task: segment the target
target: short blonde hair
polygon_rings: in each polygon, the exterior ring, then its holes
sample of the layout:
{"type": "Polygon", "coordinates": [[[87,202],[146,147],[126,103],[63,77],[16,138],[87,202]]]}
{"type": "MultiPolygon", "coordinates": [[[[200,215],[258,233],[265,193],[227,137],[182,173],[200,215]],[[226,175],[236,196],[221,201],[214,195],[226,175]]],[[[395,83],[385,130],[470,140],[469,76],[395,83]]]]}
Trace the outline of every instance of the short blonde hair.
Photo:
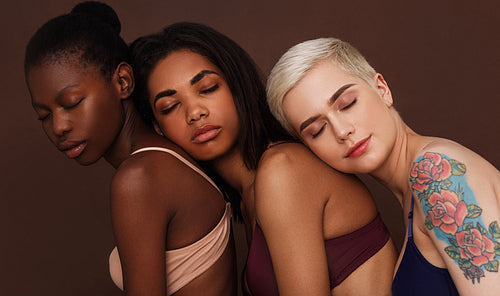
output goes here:
{"type": "Polygon", "coordinates": [[[373,86],[373,78],[376,72],[359,51],[348,43],[335,38],[318,38],[300,43],[290,48],[279,60],[273,68],[268,78],[267,85],[267,98],[269,107],[272,113],[285,129],[295,136],[299,136],[293,130],[286,118],[282,106],[283,100],[286,95],[306,74],[311,69],[319,63],[325,60],[330,60],[337,65],[348,74],[356,76],[373,86]]]}

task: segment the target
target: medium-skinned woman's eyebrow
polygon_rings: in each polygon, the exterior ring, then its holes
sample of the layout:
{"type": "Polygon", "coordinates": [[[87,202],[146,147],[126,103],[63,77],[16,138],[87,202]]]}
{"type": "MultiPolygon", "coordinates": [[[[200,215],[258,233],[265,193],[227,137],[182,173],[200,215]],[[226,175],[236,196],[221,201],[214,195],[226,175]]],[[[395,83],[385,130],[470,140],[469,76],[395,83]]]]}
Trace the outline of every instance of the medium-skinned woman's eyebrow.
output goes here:
{"type": "Polygon", "coordinates": [[[165,97],[174,95],[177,91],[173,90],[164,90],[166,91],[162,91],[155,95],[153,105],[155,106],[157,101],[162,98],[165,97]]]}
{"type": "Polygon", "coordinates": [[[197,74],[190,80],[190,84],[193,85],[201,80],[207,74],[214,74],[219,75],[219,74],[213,71],[209,70],[203,70],[197,74]]]}

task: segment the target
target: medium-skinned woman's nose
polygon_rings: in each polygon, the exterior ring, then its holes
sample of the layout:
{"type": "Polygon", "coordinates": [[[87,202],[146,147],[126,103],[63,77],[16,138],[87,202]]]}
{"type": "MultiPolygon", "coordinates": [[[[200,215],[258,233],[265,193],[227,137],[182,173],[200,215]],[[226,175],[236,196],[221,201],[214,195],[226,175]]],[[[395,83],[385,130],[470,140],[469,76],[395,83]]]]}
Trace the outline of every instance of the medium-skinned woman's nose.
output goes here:
{"type": "Polygon", "coordinates": [[[193,123],[199,120],[204,117],[208,116],[209,113],[207,107],[202,104],[198,102],[199,103],[193,103],[188,106],[187,113],[187,120],[189,124],[193,123]]]}

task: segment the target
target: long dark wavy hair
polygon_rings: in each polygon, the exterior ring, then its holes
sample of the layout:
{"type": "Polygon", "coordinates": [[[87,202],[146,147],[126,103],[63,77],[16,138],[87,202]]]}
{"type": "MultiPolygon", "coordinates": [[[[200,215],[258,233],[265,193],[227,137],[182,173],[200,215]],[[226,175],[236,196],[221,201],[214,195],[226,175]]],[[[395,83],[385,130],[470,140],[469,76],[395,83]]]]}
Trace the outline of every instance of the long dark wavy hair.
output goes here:
{"type": "Polygon", "coordinates": [[[240,133],[239,144],[242,149],[242,157],[248,169],[256,169],[263,152],[271,141],[285,140],[290,137],[272,115],[268,108],[264,83],[259,70],[249,55],[234,41],[217,31],[205,25],[186,22],[180,22],[168,26],[158,33],[142,37],[133,42],[130,47],[131,51],[132,66],[135,72],[136,84],[134,99],[137,108],[150,125],[155,121],[149,101],[147,82],[151,73],[159,62],[171,53],[180,50],[190,50],[205,57],[221,71],[225,78],[231,92],[238,115],[240,126],[240,133]]]}

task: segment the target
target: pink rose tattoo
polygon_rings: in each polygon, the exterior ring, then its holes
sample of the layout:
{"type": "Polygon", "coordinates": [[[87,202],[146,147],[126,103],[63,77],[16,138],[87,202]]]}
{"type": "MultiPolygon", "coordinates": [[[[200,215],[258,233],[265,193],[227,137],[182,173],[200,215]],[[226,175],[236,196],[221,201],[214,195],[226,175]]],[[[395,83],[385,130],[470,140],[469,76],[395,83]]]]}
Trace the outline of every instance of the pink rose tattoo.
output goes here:
{"type": "Polygon", "coordinates": [[[492,261],[495,257],[495,245],[493,241],[487,236],[482,234],[479,230],[475,228],[468,229],[470,230],[461,231],[456,234],[456,237],[459,248],[461,258],[469,260],[474,266],[480,267],[492,261]]]}
{"type": "Polygon", "coordinates": [[[429,199],[429,204],[433,207],[427,212],[434,227],[439,227],[444,233],[453,235],[458,231],[458,227],[462,225],[464,220],[468,213],[467,206],[464,201],[460,201],[456,193],[452,191],[444,190],[439,193],[434,192],[429,199]]]}
{"type": "Polygon", "coordinates": [[[415,162],[413,166],[410,174],[415,180],[412,185],[413,189],[422,192],[428,189],[429,185],[434,182],[438,182],[448,178],[451,176],[451,166],[448,160],[442,158],[439,154],[435,153],[425,153],[424,158],[418,162],[415,162]]]}
{"type": "Polygon", "coordinates": [[[467,183],[465,176],[467,170],[465,164],[450,158],[442,154],[427,152],[414,162],[409,177],[414,196],[418,199],[426,216],[425,225],[429,230],[433,230],[436,237],[447,245],[444,249],[445,253],[456,262],[458,266],[463,272],[464,276],[474,284],[479,283],[481,278],[486,276],[485,272],[498,272],[500,251],[500,244],[497,240],[500,236],[500,227],[496,221],[491,222],[488,229],[484,228],[485,224],[481,216],[483,210],[477,203],[474,193],[467,183]]]}

